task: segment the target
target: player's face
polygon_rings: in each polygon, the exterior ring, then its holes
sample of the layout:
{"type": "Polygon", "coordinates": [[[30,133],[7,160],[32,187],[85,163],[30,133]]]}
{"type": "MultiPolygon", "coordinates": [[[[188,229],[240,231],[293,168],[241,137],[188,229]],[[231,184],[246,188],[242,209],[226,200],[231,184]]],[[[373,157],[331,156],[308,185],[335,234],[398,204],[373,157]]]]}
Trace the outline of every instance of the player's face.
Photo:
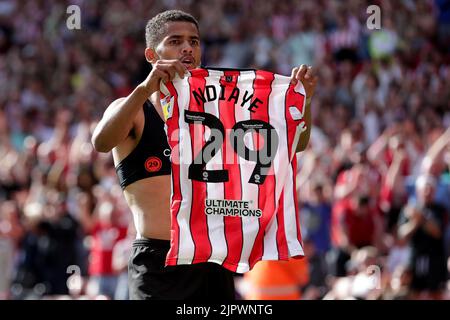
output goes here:
{"type": "Polygon", "coordinates": [[[187,69],[193,69],[200,66],[201,56],[200,40],[199,33],[195,25],[189,22],[178,22],[171,22],[167,23],[167,32],[163,39],[156,48],[156,53],[159,58],[167,60],[176,59],[180,60],[185,65],[187,69]]]}

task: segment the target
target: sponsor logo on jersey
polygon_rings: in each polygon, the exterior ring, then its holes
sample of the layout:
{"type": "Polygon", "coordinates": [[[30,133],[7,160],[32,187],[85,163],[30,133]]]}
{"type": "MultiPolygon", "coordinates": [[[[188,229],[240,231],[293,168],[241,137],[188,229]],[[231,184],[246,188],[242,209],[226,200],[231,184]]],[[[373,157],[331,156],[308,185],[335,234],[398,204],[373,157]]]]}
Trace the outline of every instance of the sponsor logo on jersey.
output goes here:
{"type": "Polygon", "coordinates": [[[238,200],[207,199],[205,201],[205,214],[210,215],[217,215],[239,217],[252,217],[261,218],[262,214],[262,210],[258,208],[252,208],[252,201],[238,200]]]}
{"type": "Polygon", "coordinates": [[[147,171],[152,173],[160,170],[162,166],[162,161],[158,157],[152,156],[153,157],[149,157],[145,162],[145,168],[147,171]]]}

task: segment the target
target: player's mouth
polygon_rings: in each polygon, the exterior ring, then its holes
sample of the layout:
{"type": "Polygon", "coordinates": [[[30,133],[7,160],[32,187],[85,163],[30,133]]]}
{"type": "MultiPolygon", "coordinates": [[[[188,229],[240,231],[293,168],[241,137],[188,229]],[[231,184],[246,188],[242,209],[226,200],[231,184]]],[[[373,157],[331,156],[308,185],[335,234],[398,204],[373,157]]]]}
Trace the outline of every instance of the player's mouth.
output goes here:
{"type": "Polygon", "coordinates": [[[194,69],[196,67],[195,60],[192,56],[186,56],[180,59],[180,60],[185,66],[188,70],[190,69],[194,69]]]}

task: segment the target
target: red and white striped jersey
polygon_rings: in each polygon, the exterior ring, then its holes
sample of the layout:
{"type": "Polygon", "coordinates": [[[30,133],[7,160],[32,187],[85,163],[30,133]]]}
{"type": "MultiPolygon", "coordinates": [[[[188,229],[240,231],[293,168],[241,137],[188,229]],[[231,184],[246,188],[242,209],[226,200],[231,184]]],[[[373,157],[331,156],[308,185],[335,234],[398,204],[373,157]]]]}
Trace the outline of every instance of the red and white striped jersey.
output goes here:
{"type": "Polygon", "coordinates": [[[290,257],[303,256],[296,195],[296,163],[295,151],[298,140],[306,125],[303,117],[305,101],[305,91],[300,81],[296,86],[290,84],[290,78],[265,71],[199,68],[191,71],[182,79],[178,78],[161,86],[161,102],[166,120],[166,131],[171,149],[172,177],[171,214],[171,246],[166,261],[166,265],[190,264],[204,262],[215,262],[234,272],[241,273],[248,271],[260,260],[285,260],[290,257]]]}

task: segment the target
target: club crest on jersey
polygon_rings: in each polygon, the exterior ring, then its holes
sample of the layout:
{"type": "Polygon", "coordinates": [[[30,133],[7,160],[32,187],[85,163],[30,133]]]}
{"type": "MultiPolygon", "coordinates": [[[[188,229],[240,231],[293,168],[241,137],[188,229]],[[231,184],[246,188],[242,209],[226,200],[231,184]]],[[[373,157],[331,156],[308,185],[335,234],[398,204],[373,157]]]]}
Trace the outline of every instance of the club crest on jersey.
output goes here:
{"type": "Polygon", "coordinates": [[[167,95],[160,99],[161,104],[165,120],[167,120],[172,117],[174,101],[174,97],[169,95],[167,95]]]}
{"type": "Polygon", "coordinates": [[[145,168],[147,171],[152,173],[160,170],[162,166],[162,161],[158,157],[152,156],[153,157],[149,157],[145,162],[145,168]]]}

